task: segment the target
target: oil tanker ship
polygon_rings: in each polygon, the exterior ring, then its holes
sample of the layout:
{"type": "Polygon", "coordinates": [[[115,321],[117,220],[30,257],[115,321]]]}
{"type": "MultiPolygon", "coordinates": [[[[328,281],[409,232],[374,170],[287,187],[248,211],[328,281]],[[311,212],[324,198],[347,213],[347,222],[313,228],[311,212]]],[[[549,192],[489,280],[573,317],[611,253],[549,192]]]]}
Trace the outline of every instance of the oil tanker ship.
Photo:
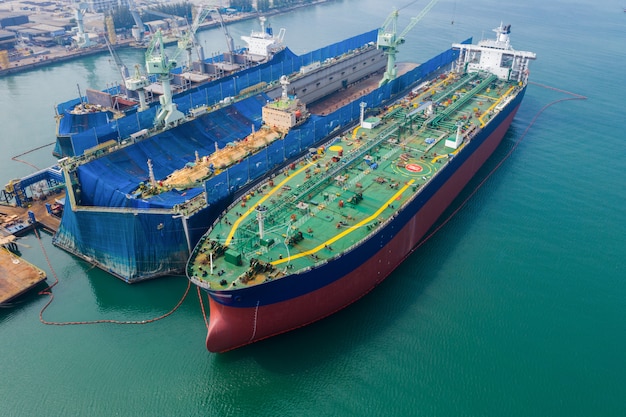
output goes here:
{"type": "Polygon", "coordinates": [[[499,25],[495,40],[454,44],[455,60],[446,71],[410,84],[409,92],[381,109],[367,97],[359,98],[360,116],[358,126],[336,133],[332,138],[249,189],[223,212],[195,247],[186,267],[188,278],[209,294],[210,315],[206,345],[209,351],[222,352],[300,327],[330,315],[359,299],[375,287],[410,255],[444,211],[498,146],[513,120],[526,91],[529,62],[535,58],[535,53],[515,50],[510,45],[510,26],[499,25]]]}

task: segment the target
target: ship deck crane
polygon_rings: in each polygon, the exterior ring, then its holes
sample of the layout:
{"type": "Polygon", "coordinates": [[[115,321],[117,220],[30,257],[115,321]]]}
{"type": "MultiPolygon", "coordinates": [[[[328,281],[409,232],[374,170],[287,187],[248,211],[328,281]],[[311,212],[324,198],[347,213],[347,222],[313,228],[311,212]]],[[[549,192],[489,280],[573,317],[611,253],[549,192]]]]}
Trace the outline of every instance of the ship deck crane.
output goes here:
{"type": "Polygon", "coordinates": [[[398,10],[394,9],[379,29],[377,37],[377,48],[382,50],[388,57],[387,66],[384,74],[378,86],[381,86],[395,79],[397,75],[396,66],[396,54],[398,51],[398,46],[406,42],[405,36],[428,12],[439,0],[432,0],[417,16],[413,17],[405,29],[398,35],[397,32],[397,26],[398,10]]]}

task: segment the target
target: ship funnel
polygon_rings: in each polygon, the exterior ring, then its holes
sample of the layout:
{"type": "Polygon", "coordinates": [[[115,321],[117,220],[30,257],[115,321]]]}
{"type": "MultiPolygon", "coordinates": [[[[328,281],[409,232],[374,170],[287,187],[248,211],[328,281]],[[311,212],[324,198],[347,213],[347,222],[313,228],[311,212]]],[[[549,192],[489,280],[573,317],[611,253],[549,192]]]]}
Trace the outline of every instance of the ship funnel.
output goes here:
{"type": "Polygon", "coordinates": [[[510,43],[510,33],[511,25],[504,25],[501,23],[499,27],[492,30],[497,33],[496,38],[497,42],[503,44],[508,47],[510,43]]]}

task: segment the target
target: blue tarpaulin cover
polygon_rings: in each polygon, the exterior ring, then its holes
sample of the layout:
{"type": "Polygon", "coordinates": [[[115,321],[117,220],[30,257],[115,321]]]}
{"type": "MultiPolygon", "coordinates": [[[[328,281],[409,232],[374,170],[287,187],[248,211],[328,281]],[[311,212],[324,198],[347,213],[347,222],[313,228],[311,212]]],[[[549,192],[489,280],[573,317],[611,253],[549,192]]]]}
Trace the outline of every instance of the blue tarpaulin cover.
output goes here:
{"type": "MultiPolygon", "coordinates": [[[[260,94],[207,114],[192,121],[101,157],[77,168],[80,204],[88,207],[75,210],[66,207],[59,230],[53,239],[55,244],[92,262],[127,281],[182,272],[190,250],[231,199],[234,193],[252,181],[317,145],[324,139],[355,122],[360,116],[360,102],[365,101],[368,107],[377,107],[396,94],[406,90],[429,74],[453,61],[459,52],[448,50],[384,86],[326,116],[312,116],[302,125],[294,129],[282,140],[277,141],[253,156],[211,178],[199,187],[180,192],[172,191],[147,199],[136,198],[132,194],[141,182],[149,182],[148,159],[152,162],[155,177],[158,181],[195,160],[195,151],[202,155],[208,155],[215,151],[215,143],[221,148],[230,142],[242,139],[261,124],[261,110],[268,97],[260,94]],[[149,209],[168,209],[206,191],[208,207],[188,218],[149,209]]],[[[239,73],[237,79],[225,78],[177,99],[177,103],[182,110],[195,107],[198,100],[204,104],[233,95],[235,91],[262,81],[273,81],[283,74],[292,72],[309,63],[335,56],[375,40],[377,31],[373,30],[364,34],[298,57],[286,49],[279,60],[239,73]]],[[[133,114],[96,129],[73,135],[75,150],[83,150],[102,142],[107,132],[116,131],[126,137],[131,133],[150,126],[154,114],[149,111],[133,114]]]]}

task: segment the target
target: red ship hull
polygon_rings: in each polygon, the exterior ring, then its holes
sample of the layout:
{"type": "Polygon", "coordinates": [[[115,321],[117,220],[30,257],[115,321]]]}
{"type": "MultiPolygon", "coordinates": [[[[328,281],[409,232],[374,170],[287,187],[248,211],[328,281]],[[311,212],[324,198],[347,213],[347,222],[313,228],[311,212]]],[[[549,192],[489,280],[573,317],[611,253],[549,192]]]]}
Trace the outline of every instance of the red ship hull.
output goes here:
{"type": "Polygon", "coordinates": [[[409,256],[442,213],[467,184],[498,146],[508,129],[519,107],[519,101],[516,106],[499,125],[405,225],[394,237],[373,256],[340,279],[309,293],[280,302],[254,307],[236,307],[219,303],[210,297],[210,321],[206,342],[207,350],[214,352],[224,352],[247,344],[301,327],[330,315],[356,301],[373,289],[409,256]]]}

